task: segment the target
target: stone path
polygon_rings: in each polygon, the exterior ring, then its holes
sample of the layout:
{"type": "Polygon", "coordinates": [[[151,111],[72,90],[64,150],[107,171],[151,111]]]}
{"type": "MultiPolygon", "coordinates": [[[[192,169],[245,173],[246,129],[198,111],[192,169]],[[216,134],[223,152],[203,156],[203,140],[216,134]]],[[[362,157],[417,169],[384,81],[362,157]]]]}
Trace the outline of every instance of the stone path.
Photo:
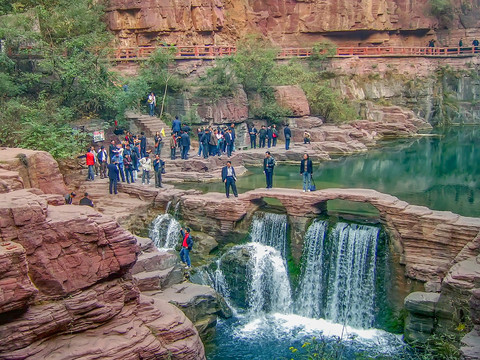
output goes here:
{"type": "Polygon", "coordinates": [[[170,135],[171,131],[171,127],[169,126],[158,117],[135,113],[133,112],[126,112],[125,116],[127,120],[134,122],[135,126],[140,130],[139,132],[143,131],[148,138],[149,144],[153,146],[154,142],[154,136],[157,131],[161,132],[163,127],[167,139],[170,135]]]}

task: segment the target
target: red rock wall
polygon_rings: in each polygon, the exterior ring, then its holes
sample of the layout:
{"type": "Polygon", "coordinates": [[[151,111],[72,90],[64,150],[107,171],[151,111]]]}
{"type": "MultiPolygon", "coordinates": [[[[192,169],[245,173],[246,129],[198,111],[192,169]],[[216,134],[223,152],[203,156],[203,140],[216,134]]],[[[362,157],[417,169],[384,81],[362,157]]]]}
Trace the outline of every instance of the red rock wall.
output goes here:
{"type": "MultiPolygon", "coordinates": [[[[248,33],[260,33],[270,38],[274,43],[284,46],[301,46],[327,39],[341,45],[394,45],[403,44],[425,46],[428,39],[436,34],[428,30],[444,27],[436,18],[430,16],[429,0],[249,0],[111,0],[108,10],[108,23],[110,28],[116,35],[120,46],[144,46],[163,42],[168,44],[191,45],[195,44],[216,45],[234,44],[238,38],[248,33]]],[[[463,11],[455,11],[455,16],[447,31],[442,31],[440,35],[442,41],[457,45],[460,34],[455,33],[456,29],[476,28],[480,26],[477,12],[480,5],[478,0],[463,1],[463,9],[460,0],[454,0],[455,6],[463,11]]],[[[469,37],[466,31],[463,37],[469,37]]]]}
{"type": "Polygon", "coordinates": [[[0,192],[5,192],[25,188],[36,188],[41,190],[47,194],[64,194],[67,192],[63,177],[60,172],[58,164],[52,156],[48,152],[24,149],[12,148],[0,148],[0,192]]]}
{"type": "Polygon", "coordinates": [[[24,189],[0,194],[0,319],[0,359],[8,360],[19,359],[98,359],[100,355],[104,359],[204,359],[204,349],[195,327],[182,312],[172,305],[145,297],[140,297],[139,291],[132,281],[129,271],[136,261],[138,249],[136,239],[112,218],[100,214],[90,207],[70,205],[52,206],[48,203],[58,203],[58,196],[44,194],[37,189],[24,189]]]}

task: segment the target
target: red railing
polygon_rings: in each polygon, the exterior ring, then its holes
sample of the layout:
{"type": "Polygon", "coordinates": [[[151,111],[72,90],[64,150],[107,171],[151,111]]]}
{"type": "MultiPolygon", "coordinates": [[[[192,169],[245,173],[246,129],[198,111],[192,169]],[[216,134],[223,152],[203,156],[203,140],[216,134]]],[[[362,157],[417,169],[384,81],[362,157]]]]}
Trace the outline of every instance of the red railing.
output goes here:
{"type": "MultiPolygon", "coordinates": [[[[187,58],[213,58],[235,54],[237,48],[230,46],[174,46],[176,59],[187,58]]],[[[150,56],[158,47],[141,47],[135,48],[118,48],[116,51],[116,60],[144,60],[150,56]]]]}
{"type": "MultiPolygon", "coordinates": [[[[338,47],[332,57],[350,57],[354,56],[365,57],[448,57],[471,56],[480,54],[480,47],[338,47]]],[[[218,57],[232,55],[236,53],[236,47],[232,46],[172,46],[167,48],[174,49],[175,59],[213,59],[218,57]]],[[[137,61],[146,60],[153,52],[159,48],[154,46],[147,46],[145,47],[131,47],[117,48],[114,52],[114,60],[119,61],[137,61]]],[[[278,59],[311,57],[314,52],[312,48],[283,48],[277,53],[278,59]]],[[[7,51],[9,55],[20,55],[33,56],[38,55],[34,47],[24,46],[14,53],[10,48],[7,51]]],[[[323,54],[327,51],[323,49],[323,54]]]]}

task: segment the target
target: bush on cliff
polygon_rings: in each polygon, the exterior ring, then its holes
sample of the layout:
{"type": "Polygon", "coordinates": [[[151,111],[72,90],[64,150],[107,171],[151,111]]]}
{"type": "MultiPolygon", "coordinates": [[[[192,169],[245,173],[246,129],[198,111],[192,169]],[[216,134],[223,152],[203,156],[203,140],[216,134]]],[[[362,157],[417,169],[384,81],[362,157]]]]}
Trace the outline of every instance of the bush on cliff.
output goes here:
{"type": "Polygon", "coordinates": [[[174,70],[174,48],[163,47],[156,50],[141,67],[138,76],[128,79],[122,79],[118,81],[128,85],[128,91],[124,91],[119,94],[116,100],[117,120],[123,120],[125,110],[132,109],[138,111],[146,110],[146,102],[148,94],[153,91],[156,95],[158,109],[161,117],[165,119],[166,115],[164,110],[169,101],[172,96],[185,90],[187,85],[182,77],[174,70]]]}
{"type": "Polygon", "coordinates": [[[49,151],[56,157],[67,157],[83,150],[84,141],[77,136],[70,124],[82,118],[96,116],[109,119],[116,115],[116,99],[121,91],[113,82],[114,76],[108,69],[107,59],[109,42],[112,38],[103,22],[104,8],[101,1],[83,0],[72,1],[66,0],[19,0],[14,2],[0,2],[0,14],[8,14],[0,17],[0,35],[8,51],[0,57],[0,121],[0,138],[4,145],[26,147],[49,151]]]}
{"type": "Polygon", "coordinates": [[[447,28],[453,19],[454,14],[454,10],[452,4],[450,0],[429,0],[430,10],[432,15],[436,17],[439,21],[439,26],[447,28]]]}

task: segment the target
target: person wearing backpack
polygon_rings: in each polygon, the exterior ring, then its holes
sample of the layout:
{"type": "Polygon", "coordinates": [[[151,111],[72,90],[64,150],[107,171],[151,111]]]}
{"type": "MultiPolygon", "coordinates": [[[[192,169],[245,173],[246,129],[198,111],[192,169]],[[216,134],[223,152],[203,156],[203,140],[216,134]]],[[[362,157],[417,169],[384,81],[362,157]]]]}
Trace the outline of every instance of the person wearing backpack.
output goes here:
{"type": "Polygon", "coordinates": [[[192,268],[191,267],[191,263],[189,253],[192,249],[193,245],[193,241],[191,236],[190,233],[190,229],[188,228],[185,229],[185,231],[182,227],[180,230],[183,239],[182,242],[182,248],[180,252],[180,256],[181,260],[185,265],[186,263],[186,269],[192,268]]]}
{"type": "Polygon", "coordinates": [[[313,164],[311,160],[309,159],[309,155],[305,153],[302,160],[301,159],[300,169],[300,173],[303,177],[303,192],[310,191],[311,183],[313,172],[313,164]]]}
{"type": "Polygon", "coordinates": [[[275,160],[271,155],[270,151],[267,151],[264,160],[264,171],[266,178],[266,188],[270,190],[273,186],[273,171],[276,164],[275,160]]]}
{"type": "Polygon", "coordinates": [[[272,127],[272,147],[276,147],[278,135],[278,131],[275,124],[273,124],[272,127]]]}

